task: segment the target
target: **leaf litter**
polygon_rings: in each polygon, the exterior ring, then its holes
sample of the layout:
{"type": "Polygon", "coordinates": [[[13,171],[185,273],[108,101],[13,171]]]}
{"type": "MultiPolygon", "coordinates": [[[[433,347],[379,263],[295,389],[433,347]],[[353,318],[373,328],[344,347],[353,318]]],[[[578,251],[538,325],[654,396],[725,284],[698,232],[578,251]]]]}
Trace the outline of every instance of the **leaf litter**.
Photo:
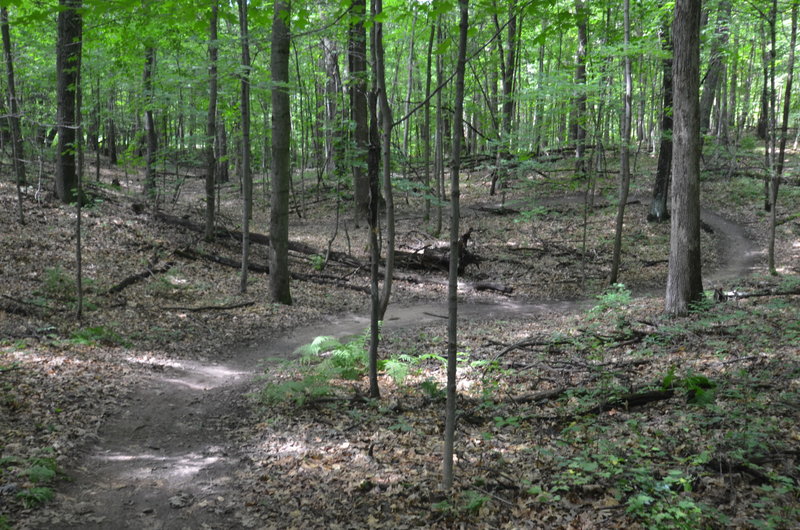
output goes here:
{"type": "MultiPolygon", "coordinates": [[[[72,211],[50,202],[26,202],[27,225],[3,238],[0,263],[5,281],[0,359],[2,454],[0,512],[21,527],[157,527],[165,513],[155,499],[135,497],[136,519],[104,511],[91,501],[98,486],[108,486],[124,498],[132,481],[124,477],[81,475],[82,463],[110,437],[150,430],[145,444],[169,447],[159,438],[180,433],[212,438],[218,449],[204,451],[203,458],[231,461],[212,490],[171,490],[166,463],[149,470],[150,487],[172,492],[161,499],[179,520],[202,527],[259,528],[451,527],[455,526],[592,528],[597,527],[793,526],[798,520],[798,426],[797,296],[780,296],[728,301],[674,322],[662,316],[659,297],[635,297],[623,306],[586,315],[586,303],[521,319],[510,310],[493,318],[469,318],[461,321],[460,416],[457,446],[457,483],[450,498],[439,492],[444,370],[434,356],[415,362],[400,385],[385,373],[381,376],[382,400],[369,401],[364,381],[334,381],[332,394],[300,406],[290,403],[261,404],[244,395],[257,393],[264,383],[228,375],[239,387],[198,378],[203,393],[188,399],[170,418],[208,423],[208,430],[152,429],[118,419],[155,389],[163,400],[183,395],[155,383],[169,377],[183,381],[191,367],[220,368],[257,358],[260,346],[333,314],[366,313],[365,296],[347,289],[293,281],[293,308],[269,304],[265,276],[252,274],[248,295],[238,295],[237,270],[175,256],[175,250],[191,246],[206,252],[236,255],[229,243],[205,244],[190,232],[158,223],[128,208],[128,198],[97,190],[109,199],[86,214],[87,302],[95,305],[79,325],[71,316],[75,301],[67,280],[73,265],[72,211]],[[20,493],[42,484],[58,493],[46,507],[26,506],[20,493]],[[172,262],[171,267],[110,296],[103,293],[124,278],[172,262]],[[627,408],[618,397],[670,389],[673,396],[627,408]],[[38,460],[54,458],[60,475],[40,483],[31,480],[38,460]],[[236,305],[245,301],[254,305],[228,310],[190,311],[196,307],[236,305]],[[80,484],[64,495],[64,475],[73,472],[80,484]],[[714,387],[693,388],[701,375],[714,387]],[[106,427],[115,421],[127,429],[116,433],[106,427]],[[206,402],[222,397],[216,408],[206,402]]],[[[540,199],[549,212],[519,220],[468,210],[463,224],[476,228],[475,252],[485,258],[479,267],[466,269],[464,301],[498,303],[583,297],[600,292],[608,261],[610,208],[594,211],[585,250],[578,235],[582,205],[568,198],[540,199]],[[489,279],[513,284],[513,297],[471,290],[469,283],[489,279]]],[[[665,226],[631,225],[623,281],[641,293],[661,286],[665,273],[665,226]]],[[[444,354],[444,320],[383,330],[382,357],[444,354]]],[[[441,273],[431,272],[396,282],[395,303],[408,307],[444,296],[441,273]]],[[[293,228],[292,237],[324,250],[328,237],[318,226],[331,227],[331,204],[323,204],[293,228]]],[[[726,287],[743,291],[783,290],[798,271],[787,268],[784,280],[754,277],[726,287]]],[[[351,227],[332,247],[366,262],[365,234],[351,227]]],[[[333,262],[325,272],[368,286],[364,273],[333,262]]],[[[797,223],[786,223],[779,241],[779,255],[797,257],[792,243],[797,223]]],[[[398,223],[399,245],[415,245],[414,216],[398,223]]],[[[717,267],[716,234],[703,232],[707,268],[717,267]]],[[[303,255],[293,255],[293,267],[313,275],[313,264],[303,255]]],[[[465,195],[466,203],[485,201],[485,191],[473,184],[465,195]]],[[[262,366],[268,379],[284,372],[270,360],[262,366]]],[[[264,231],[266,213],[258,212],[253,230],[264,231]]],[[[643,218],[645,208],[633,204],[630,218],[643,218]]],[[[254,245],[254,259],[266,262],[265,252],[254,245]]],[[[1,198],[8,203],[13,196],[6,185],[1,198]]]]}

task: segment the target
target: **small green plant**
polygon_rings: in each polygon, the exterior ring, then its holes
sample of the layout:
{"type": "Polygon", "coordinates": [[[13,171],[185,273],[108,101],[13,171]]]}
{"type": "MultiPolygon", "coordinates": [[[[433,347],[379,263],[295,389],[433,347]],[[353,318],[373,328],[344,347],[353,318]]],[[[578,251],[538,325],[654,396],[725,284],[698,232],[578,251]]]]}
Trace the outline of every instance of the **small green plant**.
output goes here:
{"type": "Polygon", "coordinates": [[[80,328],[72,333],[70,339],[73,343],[84,345],[94,345],[101,344],[114,346],[119,345],[126,345],[128,344],[123,337],[112,329],[104,326],[91,326],[93,327],[80,328]]]}
{"type": "Polygon", "coordinates": [[[514,427],[519,427],[521,418],[517,416],[504,417],[500,416],[494,416],[493,420],[495,424],[496,428],[500,429],[507,426],[514,427]]]}
{"type": "Polygon", "coordinates": [[[716,392],[717,384],[703,375],[693,374],[689,374],[683,378],[678,378],[675,373],[675,366],[672,366],[662,380],[661,384],[662,390],[667,390],[678,387],[682,388],[686,391],[688,403],[701,406],[709,405],[714,402],[716,392]]]}
{"type": "Polygon", "coordinates": [[[25,489],[16,494],[16,497],[20,499],[25,508],[32,508],[43,504],[53,499],[54,493],[52,489],[48,487],[35,487],[31,488],[25,489]]]}
{"type": "Polygon", "coordinates": [[[60,267],[53,267],[45,270],[43,293],[46,297],[53,299],[62,300],[73,301],[76,295],[75,290],[75,279],[60,267]]]}
{"type": "Polygon", "coordinates": [[[430,379],[421,382],[419,386],[426,395],[430,398],[434,400],[441,399],[445,397],[445,391],[440,387],[439,383],[430,379]]]}
{"type": "Polygon", "coordinates": [[[411,365],[415,363],[416,359],[406,354],[400,354],[398,356],[379,362],[379,368],[385,371],[388,376],[391,377],[396,384],[402,384],[408,376],[411,365]]]}
{"type": "Polygon", "coordinates": [[[289,364],[290,380],[268,383],[261,391],[260,398],[267,402],[294,401],[298,406],[308,401],[329,395],[334,391],[330,382],[335,379],[355,380],[363,376],[367,370],[368,362],[367,344],[369,339],[369,328],[354,339],[344,343],[332,336],[318,336],[310,343],[298,347],[295,352],[300,358],[289,364]]]}
{"type": "Polygon", "coordinates": [[[616,311],[620,311],[630,304],[631,298],[631,291],[623,284],[617,283],[612,285],[601,295],[597,296],[599,303],[590,310],[590,314],[595,315],[601,314],[609,310],[616,311]]]}
{"type": "Polygon", "coordinates": [[[464,506],[464,510],[472,513],[478,512],[485,503],[489,501],[489,497],[479,492],[471,490],[467,490],[463,492],[464,506]]]}
{"type": "Polygon", "coordinates": [[[325,257],[319,254],[315,254],[310,257],[312,266],[315,270],[320,271],[324,270],[326,263],[325,257]]]}

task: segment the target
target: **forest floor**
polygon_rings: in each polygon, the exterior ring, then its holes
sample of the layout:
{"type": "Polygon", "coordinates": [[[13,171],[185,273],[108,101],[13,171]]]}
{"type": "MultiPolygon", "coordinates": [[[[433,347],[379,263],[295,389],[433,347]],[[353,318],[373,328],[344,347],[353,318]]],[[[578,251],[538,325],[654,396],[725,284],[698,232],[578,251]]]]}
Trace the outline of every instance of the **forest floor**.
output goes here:
{"type": "MultiPolygon", "coordinates": [[[[703,184],[703,281],[710,298],[684,319],[662,315],[669,225],[645,223],[650,177],[637,176],[626,219],[620,286],[607,290],[613,234],[615,175],[599,180],[593,204],[587,205],[558,162],[514,170],[500,196],[488,196],[488,170],[477,166],[463,175],[462,230],[473,229],[469,248],[481,261],[465,270],[460,287],[460,348],[456,484],[449,498],[440,491],[446,315],[446,272],[398,269],[381,337],[381,400],[366,399],[361,338],[368,323],[366,228],[339,214],[333,190],[315,191],[313,179],[295,185],[290,237],[298,250],[291,253],[293,306],[269,303],[267,274],[251,272],[247,295],[239,294],[239,270],[219,262],[240,260],[239,242],[226,233],[212,243],[174,219],[202,222],[202,179],[165,177],[161,210],[176,217],[170,221],[138,203],[139,182],[103,167],[101,184],[91,183],[91,204],[83,211],[84,317],[75,319],[75,210],[30,187],[24,199],[25,225],[16,224],[16,190],[0,183],[0,223],[5,227],[0,255],[0,528],[350,528],[383,527],[599,528],[796,527],[800,522],[800,231],[797,169],[782,190],[777,239],[778,277],[765,274],[766,226],[759,181],[741,173],[705,172],[703,184]],[[715,288],[730,295],[716,304],[710,295],[715,288]],[[325,265],[324,252],[335,233],[330,260],[325,265]]],[[[445,236],[435,237],[435,221],[423,220],[423,199],[409,186],[397,192],[398,250],[435,248],[445,236]]],[[[222,186],[220,224],[233,230],[239,226],[237,185],[222,186]]],[[[268,232],[263,185],[257,183],[253,232],[268,232]]],[[[267,265],[266,246],[253,244],[253,263],[267,265]]],[[[637,175],[651,175],[652,160],[642,155],[637,175]]]]}

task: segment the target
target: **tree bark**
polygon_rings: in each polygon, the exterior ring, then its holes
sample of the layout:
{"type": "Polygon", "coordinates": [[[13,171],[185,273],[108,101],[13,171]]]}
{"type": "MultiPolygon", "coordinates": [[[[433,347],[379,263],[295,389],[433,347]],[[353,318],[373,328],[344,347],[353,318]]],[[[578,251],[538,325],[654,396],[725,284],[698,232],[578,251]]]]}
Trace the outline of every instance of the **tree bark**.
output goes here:
{"type": "Polygon", "coordinates": [[[787,76],[784,91],[784,100],[782,114],[781,132],[778,157],[772,176],[771,195],[771,206],[768,242],[768,266],[771,274],[777,274],[775,263],[775,234],[777,218],[777,203],[779,187],[784,168],[785,153],[787,138],[787,132],[791,107],[791,98],[797,38],[798,0],[793,0],[791,15],[791,31],[789,53],[787,64],[787,76]]]}
{"type": "Polygon", "coordinates": [[[377,374],[379,335],[381,317],[379,281],[380,246],[378,238],[378,215],[380,198],[379,185],[380,142],[378,129],[377,106],[377,94],[373,90],[369,95],[368,107],[370,115],[368,161],[367,159],[367,172],[370,184],[370,197],[368,221],[369,231],[370,266],[370,300],[371,304],[370,319],[369,372],[370,397],[379,399],[380,393],[377,374]]]}
{"type": "Polygon", "coordinates": [[[252,214],[252,175],[251,171],[250,108],[250,73],[251,63],[249,41],[248,14],[248,0],[238,0],[242,64],[241,87],[241,96],[240,100],[242,145],[241,166],[243,197],[242,236],[242,263],[240,285],[240,293],[244,294],[247,290],[250,239],[249,234],[249,227],[252,214]]]}
{"type": "MultiPolygon", "coordinates": [[[[375,82],[375,86],[380,110],[381,128],[382,181],[386,213],[386,251],[384,281],[381,299],[379,317],[383,319],[390,300],[394,268],[395,236],[395,217],[391,173],[391,152],[392,112],[389,104],[385,78],[385,69],[383,39],[383,23],[376,21],[373,25],[373,41],[372,45],[375,82]]],[[[377,19],[382,12],[382,0],[372,0],[373,17],[377,19]]]]}
{"type": "Polygon", "coordinates": [[[208,52],[209,62],[208,70],[209,76],[209,104],[207,114],[206,143],[205,147],[206,161],[205,194],[206,205],[205,220],[205,232],[204,236],[206,241],[212,241],[214,237],[215,207],[215,179],[217,163],[214,150],[215,140],[217,136],[216,124],[217,116],[217,69],[218,47],[217,43],[218,23],[218,0],[211,0],[208,52]]]}
{"type": "Polygon", "coordinates": [[[425,86],[424,121],[421,137],[423,144],[424,161],[423,164],[423,176],[425,187],[425,207],[423,220],[426,222],[430,220],[430,210],[431,204],[430,197],[433,192],[430,175],[431,169],[431,128],[430,109],[432,69],[433,44],[435,36],[436,24],[432,19],[427,51],[425,86]]]}
{"type": "Polygon", "coordinates": [[[703,293],[701,271],[699,199],[699,164],[701,144],[699,106],[699,61],[701,0],[676,0],[673,24],[674,61],[673,66],[674,100],[673,158],[672,163],[673,187],[669,263],[665,306],[666,312],[676,316],[687,315],[691,303],[702,298],[703,293]]]}
{"type": "Polygon", "coordinates": [[[701,134],[708,133],[710,126],[710,117],[718,86],[724,70],[724,51],[727,46],[731,11],[731,0],[721,0],[719,7],[719,20],[711,43],[709,64],[705,79],[703,90],[700,102],[700,120],[701,134]]]}
{"type": "Polygon", "coordinates": [[[672,113],[673,98],[672,75],[672,45],[670,33],[670,22],[666,16],[662,26],[662,33],[661,37],[662,49],[667,53],[662,61],[662,81],[663,99],[661,115],[661,136],[656,175],[653,190],[653,195],[647,220],[653,222],[663,222],[669,218],[667,203],[671,176],[673,112],[672,113]]]}
{"type": "Polygon", "coordinates": [[[9,26],[8,8],[3,6],[0,10],[0,28],[2,32],[3,49],[7,80],[7,92],[10,114],[8,119],[11,136],[14,169],[17,182],[21,186],[26,185],[26,174],[24,162],[24,145],[20,127],[20,111],[17,98],[12,50],[9,26]]]}
{"type": "Polygon", "coordinates": [[[82,39],[82,18],[79,12],[82,0],[59,0],[57,52],[57,117],[58,139],[56,173],[56,194],[63,203],[71,203],[77,200],[76,142],[77,136],[76,126],[79,110],[76,105],[77,81],[81,63],[82,39]]]}
{"type": "Polygon", "coordinates": [[[632,113],[632,81],[630,51],[630,0],[624,0],[624,79],[625,87],[623,103],[623,114],[621,122],[621,170],[619,186],[619,202],[615,225],[615,235],[609,284],[617,283],[621,257],[622,235],[624,224],[624,214],[629,192],[630,178],[630,148],[632,113]]]}
{"type": "Polygon", "coordinates": [[[144,194],[151,199],[155,199],[156,175],[156,164],[157,136],[155,128],[153,109],[155,102],[153,79],[156,57],[156,51],[154,47],[148,46],[145,52],[145,64],[143,78],[144,89],[146,101],[145,118],[146,142],[147,146],[146,155],[146,170],[144,188],[144,194]]]}
{"type": "Polygon", "coordinates": [[[451,250],[459,248],[460,238],[459,230],[460,212],[460,201],[459,178],[463,121],[464,83],[466,57],[467,35],[469,26],[468,11],[468,0],[458,0],[460,14],[458,56],[456,67],[452,149],[451,184],[451,215],[450,238],[451,254],[448,283],[448,341],[447,364],[447,392],[443,471],[443,489],[448,493],[453,487],[453,463],[457,402],[456,376],[458,343],[457,338],[458,314],[458,253],[451,250]]]}
{"type": "Polygon", "coordinates": [[[586,170],[585,154],[586,132],[586,104],[587,100],[586,89],[586,62],[588,35],[587,37],[588,9],[584,0],[575,0],[576,22],[578,33],[578,46],[576,54],[575,79],[575,88],[576,92],[575,103],[574,133],[575,147],[575,173],[578,178],[584,177],[586,170]]]}
{"type": "Polygon", "coordinates": [[[370,188],[369,179],[366,168],[366,160],[368,145],[367,86],[367,52],[364,19],[366,15],[366,0],[354,0],[351,5],[351,9],[354,19],[349,28],[348,56],[349,74],[351,79],[349,88],[350,94],[351,116],[354,126],[353,136],[354,140],[354,150],[351,160],[354,178],[355,221],[357,225],[369,216],[370,188]]]}
{"type": "Polygon", "coordinates": [[[291,133],[289,89],[288,91],[291,34],[289,25],[291,4],[286,0],[276,0],[272,28],[271,68],[272,76],[271,98],[272,102],[272,156],[273,160],[270,223],[271,246],[270,251],[270,292],[274,302],[288,305],[292,303],[288,262],[288,236],[289,192],[291,175],[290,158],[290,137],[291,133]]]}

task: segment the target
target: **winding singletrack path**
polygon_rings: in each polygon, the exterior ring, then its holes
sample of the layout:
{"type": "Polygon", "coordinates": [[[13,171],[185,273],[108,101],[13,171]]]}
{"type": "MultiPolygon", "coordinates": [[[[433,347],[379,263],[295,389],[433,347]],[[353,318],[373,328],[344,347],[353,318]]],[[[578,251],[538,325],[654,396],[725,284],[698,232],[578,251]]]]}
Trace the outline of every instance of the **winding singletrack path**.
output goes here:
{"type": "MultiPolygon", "coordinates": [[[[369,324],[366,316],[348,315],[329,318],[312,326],[295,330],[275,339],[241,348],[224,364],[179,361],[156,370],[135,389],[128,407],[109,419],[94,446],[89,447],[80,468],[67,470],[73,480],[62,485],[55,502],[22,523],[21,528],[54,529],[231,529],[252,527],[233,487],[236,473],[248,460],[235,432],[250,415],[251,404],[243,394],[254,389],[261,362],[268,358],[290,358],[296,347],[309,342],[319,335],[349,336],[359,333],[369,324]]],[[[705,210],[701,217],[715,231],[723,267],[704,278],[707,288],[750,273],[757,262],[759,251],[741,227],[705,210]]],[[[561,313],[586,309],[594,303],[590,300],[534,302],[517,302],[508,299],[489,304],[461,303],[458,316],[464,319],[535,319],[554,312],[561,313]]],[[[407,307],[391,305],[384,324],[388,328],[411,328],[446,318],[445,304],[422,304],[407,307]]]]}

